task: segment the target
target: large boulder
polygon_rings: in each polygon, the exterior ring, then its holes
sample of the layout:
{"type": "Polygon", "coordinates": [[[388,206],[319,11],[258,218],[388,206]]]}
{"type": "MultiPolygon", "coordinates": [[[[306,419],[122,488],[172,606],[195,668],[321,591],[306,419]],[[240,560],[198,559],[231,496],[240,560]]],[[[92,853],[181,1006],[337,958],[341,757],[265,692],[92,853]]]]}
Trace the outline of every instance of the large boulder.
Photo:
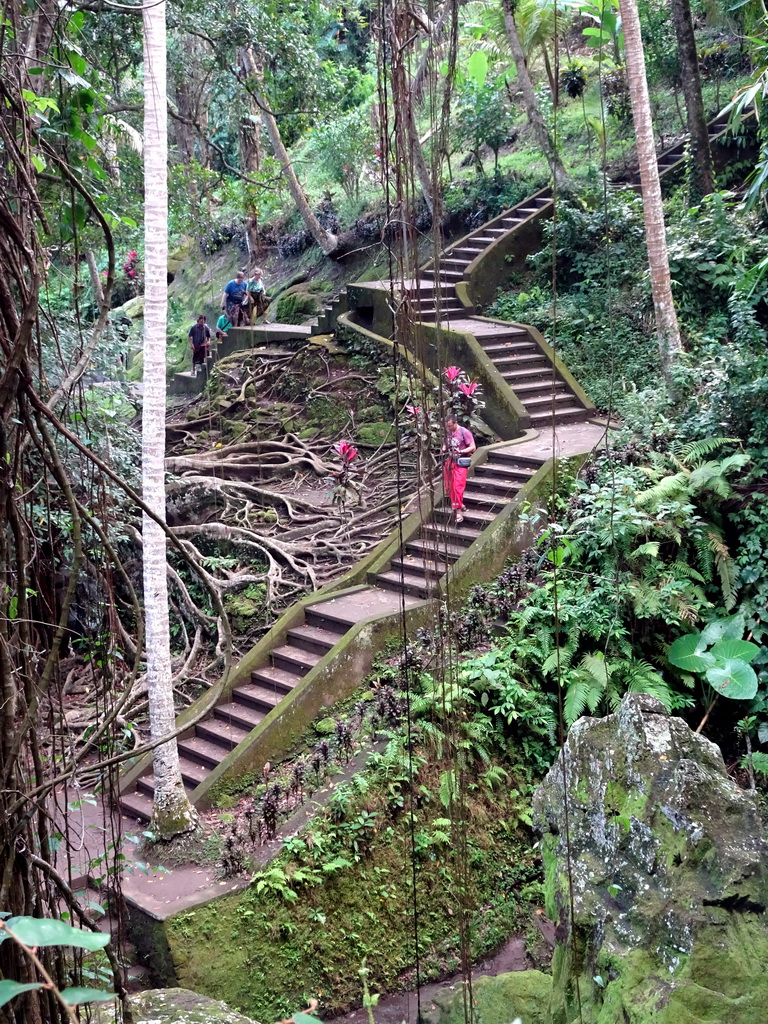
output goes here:
{"type": "Polygon", "coordinates": [[[467,1020],[482,1024],[508,1024],[518,1018],[524,1024],[550,1024],[549,1008],[552,985],[552,977],[536,970],[507,972],[494,976],[482,976],[473,980],[471,991],[471,1008],[465,1004],[465,992],[462,986],[440,989],[433,995],[431,1006],[423,1015],[428,1024],[466,1024],[467,1020]]]}
{"type": "Polygon", "coordinates": [[[145,990],[130,997],[134,1024],[256,1024],[253,1020],[232,1009],[224,1003],[182,988],[145,990]]]}
{"type": "Polygon", "coordinates": [[[625,696],[618,712],[603,719],[582,718],[574,725],[558,759],[533,798],[547,876],[547,910],[557,923],[553,976],[552,1024],[763,1024],[768,1018],[768,852],[756,801],[728,778],[719,748],[668,713],[658,701],[644,694],[625,696]]]}

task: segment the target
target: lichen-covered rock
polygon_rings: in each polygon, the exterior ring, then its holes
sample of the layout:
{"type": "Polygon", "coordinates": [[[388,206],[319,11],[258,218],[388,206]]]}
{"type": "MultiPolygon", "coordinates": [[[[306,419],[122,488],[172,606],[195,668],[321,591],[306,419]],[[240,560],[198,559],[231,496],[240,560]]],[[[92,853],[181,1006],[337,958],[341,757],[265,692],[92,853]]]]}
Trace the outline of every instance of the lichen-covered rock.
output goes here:
{"type": "Polygon", "coordinates": [[[574,725],[558,760],[533,798],[547,876],[547,910],[557,923],[557,946],[553,963],[552,1024],[582,1021],[604,1024],[763,1024],[768,1018],[768,850],[755,801],[728,778],[719,749],[646,694],[629,694],[617,713],[600,720],[583,718],[574,725]]]}
{"type": "Polygon", "coordinates": [[[186,989],[177,988],[148,990],[131,997],[131,1003],[134,1016],[134,1024],[254,1024],[253,1020],[232,1009],[223,1002],[214,1000],[186,989]]]}
{"type": "Polygon", "coordinates": [[[551,1019],[549,1009],[552,986],[552,977],[535,970],[508,972],[495,976],[481,976],[473,981],[471,991],[471,1008],[465,1005],[465,993],[463,988],[443,988],[432,997],[433,1010],[429,1005],[423,1015],[428,1024],[464,1024],[468,1019],[477,1024],[508,1024],[518,1018],[525,1024],[550,1024],[551,1019]]]}

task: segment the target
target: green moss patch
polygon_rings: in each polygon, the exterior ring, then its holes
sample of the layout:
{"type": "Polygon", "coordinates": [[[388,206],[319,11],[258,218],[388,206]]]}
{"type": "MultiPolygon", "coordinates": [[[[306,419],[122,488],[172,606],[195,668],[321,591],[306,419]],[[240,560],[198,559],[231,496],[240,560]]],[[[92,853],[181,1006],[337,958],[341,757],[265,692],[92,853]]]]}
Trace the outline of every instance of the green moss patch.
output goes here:
{"type": "MultiPolygon", "coordinates": [[[[355,863],[352,847],[345,858],[353,863],[323,876],[322,884],[294,884],[295,903],[281,894],[279,885],[256,892],[256,886],[167,920],[166,931],[180,984],[227,1001],[231,1005],[265,1022],[287,1017],[310,998],[319,998],[323,1014],[337,1013],[361,1001],[358,967],[367,960],[371,991],[391,991],[412,987],[416,948],[411,863],[411,822],[405,811],[387,812],[369,796],[364,803],[368,813],[379,813],[369,850],[355,863]]],[[[418,946],[423,980],[448,975],[459,968],[459,899],[474,909],[469,914],[471,954],[475,959],[495,949],[516,929],[523,930],[541,890],[529,833],[520,827],[506,794],[498,791],[491,797],[471,796],[466,833],[468,876],[461,877],[452,845],[432,844],[433,822],[445,812],[431,800],[415,810],[418,946]]],[[[286,851],[271,864],[289,878],[298,868],[286,851]]],[[[345,820],[355,823],[357,809],[345,820]]]]}

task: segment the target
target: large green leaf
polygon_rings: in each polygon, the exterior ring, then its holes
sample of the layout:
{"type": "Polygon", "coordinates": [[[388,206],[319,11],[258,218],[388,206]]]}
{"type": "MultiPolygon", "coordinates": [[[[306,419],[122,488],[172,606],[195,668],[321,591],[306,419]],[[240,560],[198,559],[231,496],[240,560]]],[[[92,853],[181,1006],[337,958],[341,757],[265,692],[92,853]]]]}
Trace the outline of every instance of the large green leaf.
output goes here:
{"type": "Polygon", "coordinates": [[[702,646],[708,646],[724,639],[739,639],[743,637],[745,630],[744,618],[740,613],[729,617],[714,620],[707,625],[701,634],[702,646]]]}
{"type": "MultiPolygon", "coordinates": [[[[109,935],[99,932],[86,931],[71,926],[60,920],[38,918],[26,916],[9,918],[5,924],[22,943],[29,946],[49,946],[64,945],[94,951],[104,948],[109,943],[109,935]]],[[[0,943],[10,936],[3,931],[0,935],[0,943]]]]}
{"type": "Polygon", "coordinates": [[[688,672],[701,673],[714,664],[714,658],[708,653],[703,651],[702,636],[698,633],[693,633],[679,638],[670,646],[667,656],[670,663],[676,667],[688,672]]]}
{"type": "Polygon", "coordinates": [[[294,1021],[294,1024],[322,1024],[318,1019],[303,1012],[297,1012],[293,1014],[291,1019],[294,1021]]]}
{"type": "Polygon", "coordinates": [[[706,670],[706,677],[709,683],[722,695],[732,699],[748,700],[753,698],[757,692],[758,684],[757,676],[750,665],[740,659],[736,658],[714,666],[706,670]]]}
{"type": "Polygon", "coordinates": [[[739,639],[723,639],[714,645],[711,649],[711,653],[715,658],[718,663],[733,659],[738,659],[748,663],[754,660],[760,649],[756,644],[739,639]]]}
{"type": "Polygon", "coordinates": [[[114,993],[111,993],[86,987],[71,987],[64,989],[61,993],[62,997],[67,1004],[71,1006],[79,1005],[92,1002],[101,1002],[108,1001],[114,998],[114,993]]]}
{"type": "Polygon", "coordinates": [[[11,980],[0,980],[0,1008],[21,993],[38,989],[42,987],[42,983],[21,983],[11,980]]]}
{"type": "Polygon", "coordinates": [[[467,76],[479,87],[483,86],[486,79],[488,68],[488,58],[486,53],[481,50],[476,50],[471,55],[467,63],[467,76]]]}

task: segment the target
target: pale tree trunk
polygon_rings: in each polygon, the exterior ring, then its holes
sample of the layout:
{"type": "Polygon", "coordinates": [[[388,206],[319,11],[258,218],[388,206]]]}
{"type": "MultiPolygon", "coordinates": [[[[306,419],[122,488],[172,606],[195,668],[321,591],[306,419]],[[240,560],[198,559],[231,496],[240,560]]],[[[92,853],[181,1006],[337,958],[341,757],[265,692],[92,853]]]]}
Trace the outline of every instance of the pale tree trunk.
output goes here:
{"type": "Polygon", "coordinates": [[[693,185],[700,196],[711,194],[714,190],[714,175],[708,130],[704,108],[697,50],[690,4],[690,0],[670,0],[670,11],[677,38],[681,69],[681,79],[686,108],[687,124],[690,139],[693,162],[693,185]]]}
{"type": "MultiPolygon", "coordinates": [[[[165,477],[164,466],[166,383],[167,259],[167,118],[165,1],[143,8],[144,40],[145,295],[143,363],[142,490],[144,501],[159,518],[165,521],[165,477]]],[[[161,526],[144,513],[142,533],[147,679],[151,735],[154,741],[176,728],[171,669],[167,577],[166,538],[161,526]]],[[[180,770],[176,739],[153,748],[154,800],[151,828],[159,837],[167,838],[193,828],[198,818],[186,795],[180,770]]]]}
{"type": "Polygon", "coordinates": [[[566,179],[566,173],[550,137],[536,98],[535,89],[526,64],[525,55],[518,35],[514,16],[512,0],[502,0],[502,6],[506,31],[511,52],[517,73],[517,79],[522,92],[528,118],[538,145],[549,163],[555,178],[559,181],[566,179]]]}
{"type": "Polygon", "coordinates": [[[626,68],[635,133],[642,192],[644,217],[651,284],[662,373],[669,384],[671,367],[681,351],[680,333],[672,296],[661,191],[639,18],[635,0],[619,0],[625,39],[626,68]]]}
{"type": "Polygon", "coordinates": [[[246,48],[243,52],[247,78],[251,90],[262,112],[262,116],[275,157],[281,166],[282,173],[292,197],[307,228],[325,255],[331,255],[338,247],[338,237],[323,228],[311,208],[293,167],[286,149],[283,143],[276,120],[265,101],[262,90],[262,77],[251,48],[246,48]]]}

